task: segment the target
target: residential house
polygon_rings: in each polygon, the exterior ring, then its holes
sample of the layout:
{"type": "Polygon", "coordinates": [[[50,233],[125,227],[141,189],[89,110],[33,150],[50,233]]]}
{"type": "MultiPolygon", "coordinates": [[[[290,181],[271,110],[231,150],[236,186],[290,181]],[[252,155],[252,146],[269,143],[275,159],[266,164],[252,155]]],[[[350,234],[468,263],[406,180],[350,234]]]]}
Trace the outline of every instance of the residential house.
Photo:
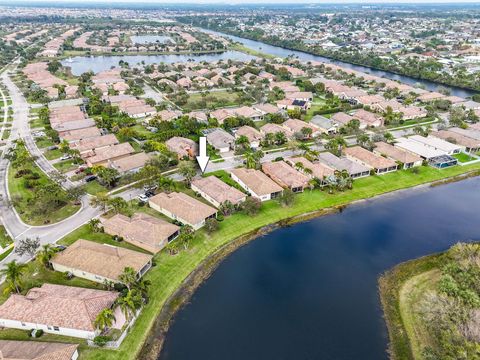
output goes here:
{"type": "Polygon", "coordinates": [[[124,248],[105,244],[101,244],[94,242],[80,239],[62,251],[57,253],[50,261],[54,270],[64,273],[69,273],[77,277],[84,278],[91,281],[101,283],[107,281],[116,283],[121,282],[120,276],[124,271],[124,269],[128,267],[133,269],[138,279],[142,277],[150,268],[152,264],[152,256],[124,248]]]}
{"type": "Polygon", "coordinates": [[[300,156],[291,157],[284,160],[293,167],[304,174],[311,178],[315,178],[319,180],[325,185],[327,179],[335,174],[335,169],[323,163],[319,162],[314,163],[305,158],[300,156]]]}
{"type": "Polygon", "coordinates": [[[323,152],[325,153],[320,153],[318,157],[320,162],[338,171],[347,171],[352,179],[358,178],[365,177],[370,175],[370,169],[367,167],[344,157],[338,157],[328,152],[323,152]]]}
{"type": "Polygon", "coordinates": [[[405,150],[415,154],[421,157],[427,161],[429,165],[438,168],[444,168],[456,165],[458,163],[457,159],[456,159],[445,153],[445,151],[439,149],[414,140],[410,138],[405,138],[401,137],[396,139],[396,142],[394,146],[405,150]]]}
{"type": "Polygon", "coordinates": [[[173,137],[168,140],[165,143],[168,149],[169,150],[177,154],[179,159],[182,159],[186,157],[193,159],[198,153],[198,144],[192,140],[187,138],[179,137],[173,137]]]}
{"type": "Polygon", "coordinates": [[[120,236],[125,241],[139,247],[151,252],[156,253],[160,251],[179,235],[180,227],[158,218],[144,213],[135,213],[132,217],[128,217],[121,214],[117,214],[109,218],[101,218],[101,220],[105,233],[112,235],[120,236]]]}
{"type": "Polygon", "coordinates": [[[418,166],[421,166],[423,162],[422,158],[412,153],[384,142],[376,142],[373,152],[381,156],[387,157],[395,161],[403,166],[403,169],[407,169],[418,166]]]}
{"type": "Polygon", "coordinates": [[[398,166],[395,161],[369,151],[359,146],[355,146],[344,149],[345,156],[349,159],[358,163],[366,167],[373,169],[377,175],[381,175],[390,172],[396,171],[398,166]]]}
{"type": "Polygon", "coordinates": [[[288,119],[281,125],[289,131],[294,134],[297,134],[302,137],[306,139],[318,136],[320,135],[320,129],[315,125],[301,120],[295,119],[288,119]],[[305,128],[309,129],[311,130],[311,134],[307,134],[302,131],[305,128]]]}
{"type": "Polygon", "coordinates": [[[320,131],[326,134],[335,134],[338,130],[338,123],[337,123],[333,121],[332,120],[320,115],[315,115],[310,121],[310,122],[318,127],[320,131]]]}
{"type": "Polygon", "coordinates": [[[431,133],[431,136],[447,141],[454,144],[457,144],[465,148],[466,152],[474,153],[480,150],[480,140],[474,139],[461,134],[457,133],[453,131],[445,130],[441,130],[431,133]]]}
{"type": "Polygon", "coordinates": [[[259,170],[242,168],[238,168],[231,171],[231,176],[233,180],[237,182],[240,186],[254,197],[262,201],[265,201],[279,197],[283,193],[283,188],[269,178],[269,177],[259,170]]]}
{"type": "Polygon", "coordinates": [[[287,138],[289,138],[293,136],[292,132],[286,128],[280,125],[273,123],[267,123],[260,128],[260,132],[264,135],[271,133],[271,134],[275,134],[279,132],[283,133],[286,137],[287,138]]]}
{"type": "MultiPolygon", "coordinates": [[[[36,287],[29,290],[26,295],[12,294],[0,307],[0,328],[11,328],[29,331],[33,329],[42,330],[47,333],[93,340],[100,332],[96,327],[94,323],[97,316],[103,309],[112,307],[119,295],[117,292],[50,284],[46,283],[40,287],[36,287]]],[[[120,309],[116,308],[114,312],[116,320],[111,328],[121,329],[126,321],[120,309]]]]}
{"type": "Polygon", "coordinates": [[[132,146],[128,143],[122,143],[120,144],[112,145],[93,150],[91,156],[85,157],[84,159],[87,165],[87,166],[91,167],[95,165],[101,165],[106,166],[109,162],[114,161],[133,154],[135,151],[132,146]]]}
{"type": "Polygon", "coordinates": [[[109,166],[117,170],[120,174],[133,173],[137,173],[140,169],[144,167],[147,162],[151,159],[150,155],[149,155],[144,152],[140,152],[135,154],[118,159],[117,160],[109,161],[109,166]]]}
{"type": "Polygon", "coordinates": [[[74,344],[53,342],[27,341],[4,340],[0,340],[0,359],[3,360],[74,360],[78,359],[78,344],[74,344]]]}
{"type": "Polygon", "coordinates": [[[216,218],[217,213],[216,209],[183,193],[175,192],[170,193],[161,193],[156,195],[149,200],[150,207],[160,212],[170,218],[184,224],[192,226],[193,229],[197,230],[204,226],[207,219],[212,218],[216,218]]]}
{"type": "Polygon", "coordinates": [[[457,144],[453,144],[449,142],[433,136],[429,136],[425,137],[418,135],[414,135],[408,138],[411,140],[416,141],[421,143],[432,148],[437,149],[443,152],[448,155],[458,154],[466,148],[457,144]]]}
{"type": "Polygon", "coordinates": [[[363,109],[358,109],[360,110],[355,111],[352,117],[360,121],[360,127],[361,129],[365,129],[367,127],[379,127],[383,125],[383,118],[371,112],[367,111],[363,109]]]}
{"type": "Polygon", "coordinates": [[[227,201],[234,205],[238,205],[246,200],[246,195],[242,192],[218,179],[216,176],[208,176],[203,178],[199,178],[192,181],[191,185],[191,189],[200,195],[209,202],[216,207],[219,208],[227,201]]]}
{"type": "Polygon", "coordinates": [[[77,141],[70,144],[70,148],[78,151],[82,156],[89,153],[91,154],[86,156],[92,156],[95,150],[98,149],[109,146],[119,144],[118,140],[114,134],[106,134],[108,135],[93,137],[77,141]]]}
{"type": "Polygon", "coordinates": [[[309,177],[296,170],[284,161],[277,161],[275,162],[266,162],[262,164],[262,171],[273,180],[277,183],[284,188],[288,188],[294,192],[302,192],[305,188],[309,187],[309,177]]]}
{"type": "Polygon", "coordinates": [[[206,136],[208,144],[209,144],[221,153],[224,153],[234,149],[235,143],[235,137],[230,134],[222,129],[218,128],[207,133],[206,136]]]}
{"type": "Polygon", "coordinates": [[[235,139],[238,139],[239,137],[244,136],[249,140],[250,145],[252,148],[256,148],[260,147],[260,144],[263,138],[263,135],[256,129],[250,126],[245,125],[239,128],[235,131],[235,139]]]}

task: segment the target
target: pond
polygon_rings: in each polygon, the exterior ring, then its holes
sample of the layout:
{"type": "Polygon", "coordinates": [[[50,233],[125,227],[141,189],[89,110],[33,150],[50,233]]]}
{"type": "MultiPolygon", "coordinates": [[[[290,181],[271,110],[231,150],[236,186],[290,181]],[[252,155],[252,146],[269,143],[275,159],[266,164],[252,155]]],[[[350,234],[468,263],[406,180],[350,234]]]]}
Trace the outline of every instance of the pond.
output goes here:
{"type": "Polygon", "coordinates": [[[254,56],[238,51],[229,50],[221,53],[197,54],[181,54],[159,55],[134,55],[90,56],[78,56],[63,60],[61,62],[63,66],[70,67],[73,75],[78,76],[85,72],[90,71],[97,73],[114,67],[118,67],[120,61],[128,62],[131,67],[141,63],[142,61],[146,64],[171,63],[193,61],[200,62],[204,61],[209,62],[215,62],[221,60],[227,60],[248,61],[255,58],[254,56]]]}
{"type": "Polygon", "coordinates": [[[209,359],[214,360],[262,360],[271,359],[294,360],[311,359],[334,360],[386,360],[388,338],[377,291],[378,277],[386,270],[401,262],[435,252],[443,251],[458,241],[480,240],[480,177],[447,185],[395,194],[349,207],[341,213],[319,218],[290,227],[277,230],[246,245],[227,258],[193,296],[190,303],[178,313],[168,333],[159,360],[209,359]]]}

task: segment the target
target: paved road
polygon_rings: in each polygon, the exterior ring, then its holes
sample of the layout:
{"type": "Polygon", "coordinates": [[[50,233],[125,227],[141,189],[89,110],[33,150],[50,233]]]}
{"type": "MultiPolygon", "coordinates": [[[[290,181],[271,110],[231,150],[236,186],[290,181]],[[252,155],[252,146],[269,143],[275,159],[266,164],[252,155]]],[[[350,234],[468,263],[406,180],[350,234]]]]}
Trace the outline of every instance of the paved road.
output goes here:
{"type": "MultiPolygon", "coordinates": [[[[23,223],[16,213],[14,208],[10,204],[9,199],[7,179],[7,172],[9,161],[1,156],[0,161],[0,212],[4,226],[15,241],[28,237],[40,237],[41,244],[54,243],[78,227],[100,214],[100,211],[90,206],[88,196],[82,197],[82,207],[76,214],[58,223],[44,226],[31,226],[23,223]]],[[[28,121],[29,106],[21,93],[5,72],[1,76],[2,81],[7,87],[10,93],[12,101],[12,107],[14,111],[10,137],[7,141],[7,148],[12,145],[13,140],[20,138],[24,138],[28,150],[34,155],[38,156],[37,163],[47,174],[55,169],[51,165],[45,158],[31,138],[28,121]]],[[[13,253],[1,262],[0,266],[14,259],[21,261],[28,261],[28,257],[19,257],[17,254],[13,253]]],[[[67,188],[73,185],[70,181],[63,184],[67,188]]]]}

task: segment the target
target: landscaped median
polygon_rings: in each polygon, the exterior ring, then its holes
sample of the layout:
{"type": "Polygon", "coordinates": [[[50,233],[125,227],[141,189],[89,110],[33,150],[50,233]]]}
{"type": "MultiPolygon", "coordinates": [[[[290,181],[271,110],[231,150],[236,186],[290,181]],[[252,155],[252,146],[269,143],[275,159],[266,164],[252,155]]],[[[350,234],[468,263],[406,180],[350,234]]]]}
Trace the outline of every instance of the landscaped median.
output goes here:
{"type": "Polygon", "coordinates": [[[44,173],[36,165],[23,144],[18,144],[11,158],[11,164],[8,169],[8,189],[11,202],[22,221],[30,225],[43,225],[60,221],[76,213],[81,207],[75,204],[75,200],[70,198],[68,193],[55,183],[44,173]]]}

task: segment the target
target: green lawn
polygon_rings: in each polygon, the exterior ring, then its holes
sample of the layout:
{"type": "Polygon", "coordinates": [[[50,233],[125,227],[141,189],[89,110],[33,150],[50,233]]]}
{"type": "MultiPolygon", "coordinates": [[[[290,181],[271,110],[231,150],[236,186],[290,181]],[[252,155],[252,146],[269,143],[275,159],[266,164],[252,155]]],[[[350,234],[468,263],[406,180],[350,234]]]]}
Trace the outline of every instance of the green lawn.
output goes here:
{"type": "Polygon", "coordinates": [[[76,163],[75,160],[66,160],[54,164],[53,166],[58,170],[63,173],[65,173],[76,169],[76,168],[80,165],[76,163]]]}
{"type": "Polygon", "coordinates": [[[137,320],[131,332],[117,351],[88,348],[81,352],[81,359],[109,360],[133,359],[148,336],[148,332],[166,300],[168,299],[188,275],[208,256],[225,244],[240,236],[272,223],[311,212],[335,206],[345,205],[355,200],[372,197],[384,193],[458,175],[471,170],[480,170],[480,163],[463,167],[454,167],[442,170],[438,170],[428,167],[421,167],[418,174],[408,170],[360,179],[355,181],[353,190],[341,193],[330,195],[320,191],[308,191],[297,195],[295,204],[290,207],[283,207],[273,200],[263,204],[262,211],[255,217],[237,213],[221,222],[218,231],[209,236],[205,231],[198,231],[188,250],[182,252],[175,256],[170,256],[165,250],[155,255],[157,266],[150,270],[146,276],[154,285],[151,290],[150,301],[137,320]]]}
{"type": "Polygon", "coordinates": [[[44,155],[47,160],[53,160],[59,158],[63,155],[62,151],[60,149],[57,149],[53,150],[49,150],[45,151],[44,155]]]}
{"type": "Polygon", "coordinates": [[[88,194],[95,195],[102,192],[108,192],[109,190],[98,182],[99,181],[93,180],[95,181],[91,181],[85,184],[85,189],[88,194]]]}
{"type": "Polygon", "coordinates": [[[35,141],[38,148],[44,148],[55,145],[53,141],[50,138],[46,137],[37,137],[35,141]]]}
{"type": "Polygon", "coordinates": [[[44,128],[45,126],[45,125],[41,119],[38,118],[30,120],[30,127],[33,128],[44,128]]]}
{"type": "MultiPolygon", "coordinates": [[[[8,173],[8,185],[10,196],[15,199],[14,205],[16,210],[23,221],[28,224],[33,225],[42,225],[46,223],[54,223],[64,219],[72,215],[78,211],[79,206],[72,203],[70,203],[56,210],[49,213],[37,214],[32,213],[32,209],[29,202],[34,196],[34,189],[28,189],[25,185],[25,181],[24,177],[14,178],[17,171],[10,166],[8,173]]],[[[51,180],[35,165],[28,167],[40,176],[38,183],[41,184],[48,184],[51,180]]]]}
{"type": "Polygon", "coordinates": [[[2,140],[5,140],[9,138],[11,131],[9,129],[5,129],[2,136],[2,140]]]}
{"type": "Polygon", "coordinates": [[[472,161],[478,159],[468,154],[462,152],[462,153],[452,155],[459,161],[459,162],[464,163],[472,161]]]}
{"type": "Polygon", "coordinates": [[[227,184],[236,188],[243,192],[245,192],[240,186],[240,185],[233,180],[229,174],[229,173],[223,170],[220,170],[212,172],[206,173],[203,175],[204,177],[211,176],[215,176],[227,184]]]}
{"type": "Polygon", "coordinates": [[[8,234],[3,225],[0,225],[0,247],[4,248],[6,247],[12,243],[12,239],[11,238],[8,234]]]}

